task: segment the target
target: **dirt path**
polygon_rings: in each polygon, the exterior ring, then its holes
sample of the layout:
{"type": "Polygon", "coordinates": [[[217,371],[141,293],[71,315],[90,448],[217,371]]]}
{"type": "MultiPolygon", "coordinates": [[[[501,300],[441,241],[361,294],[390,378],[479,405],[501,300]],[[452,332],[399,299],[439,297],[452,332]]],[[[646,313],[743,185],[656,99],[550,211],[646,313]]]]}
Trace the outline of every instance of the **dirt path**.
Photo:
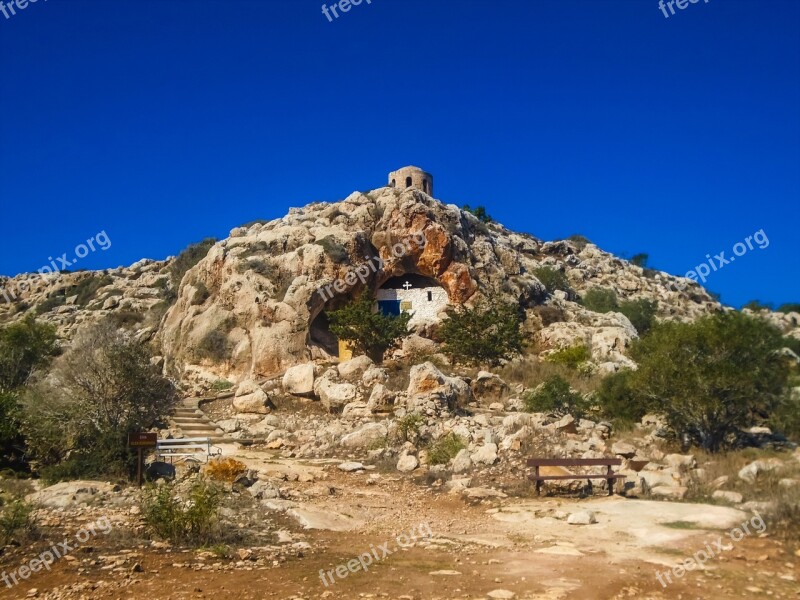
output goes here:
{"type": "MultiPolygon", "coordinates": [[[[256,599],[331,598],[444,599],[505,597],[498,590],[514,593],[518,599],[743,598],[800,598],[798,560],[765,533],[749,535],[706,563],[706,570],[688,572],[665,587],[655,578],[749,518],[738,510],[712,506],[600,498],[585,500],[565,498],[513,498],[467,501],[391,473],[342,473],[329,461],[299,462],[250,451],[240,456],[254,468],[284,480],[294,501],[278,500],[288,542],[278,559],[269,548],[244,548],[223,559],[208,551],[186,551],[148,542],[122,531],[100,538],[54,564],[51,571],[37,573],[10,590],[0,584],[0,599],[34,597],[48,599],[256,599]],[[594,513],[597,524],[567,525],[565,515],[587,509],[594,513]],[[332,523],[339,531],[301,528],[300,522],[315,527],[332,523]],[[368,568],[360,567],[359,555],[368,568]]],[[[21,556],[0,556],[0,568],[8,572],[19,567],[21,556]]],[[[86,512],[102,515],[102,508],[86,508],[86,512]]]]}

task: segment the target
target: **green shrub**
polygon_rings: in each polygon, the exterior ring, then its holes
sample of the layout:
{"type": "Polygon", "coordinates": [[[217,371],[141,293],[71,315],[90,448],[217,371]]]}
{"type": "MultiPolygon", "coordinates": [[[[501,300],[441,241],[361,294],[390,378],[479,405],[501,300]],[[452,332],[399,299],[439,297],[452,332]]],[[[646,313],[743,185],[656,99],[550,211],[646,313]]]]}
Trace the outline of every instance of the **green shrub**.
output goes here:
{"type": "Polygon", "coordinates": [[[583,249],[587,245],[591,243],[589,239],[582,235],[577,234],[573,234],[567,238],[567,239],[575,244],[579,251],[583,249]]]}
{"type": "Polygon", "coordinates": [[[631,387],[630,380],[632,372],[627,370],[623,370],[605,377],[601,382],[600,387],[595,396],[596,404],[598,405],[601,416],[626,428],[638,423],[648,413],[648,406],[636,396],[631,387]]]}
{"type": "Polygon", "coordinates": [[[576,419],[582,418],[588,409],[589,404],[582,395],[572,390],[568,382],[560,376],[555,375],[543,383],[540,387],[524,396],[525,407],[528,412],[540,412],[554,415],[560,417],[570,414],[576,419]]]}
{"type": "Polygon", "coordinates": [[[655,317],[657,310],[657,302],[643,299],[619,302],[613,289],[594,288],[587,291],[581,300],[582,305],[588,309],[598,313],[619,312],[625,315],[640,335],[647,333],[652,327],[655,322],[655,317]]]}
{"type": "Polygon", "coordinates": [[[539,305],[534,308],[534,312],[540,317],[543,328],[557,322],[563,322],[566,318],[566,314],[564,310],[556,306],[548,305],[539,305]]]}
{"type": "Polygon", "coordinates": [[[655,317],[658,305],[656,301],[651,301],[643,299],[624,301],[619,305],[619,311],[626,316],[637,331],[640,336],[645,334],[652,328],[655,323],[655,317]]]}
{"type": "Polygon", "coordinates": [[[316,243],[321,246],[334,263],[339,264],[349,262],[349,253],[345,247],[338,242],[334,236],[330,235],[315,242],[316,243]]]}
{"type": "Polygon", "coordinates": [[[774,307],[772,303],[763,303],[758,300],[752,300],[743,305],[743,308],[746,308],[756,312],[764,310],[773,311],[774,307]]]}
{"type": "Polygon", "coordinates": [[[451,432],[432,443],[428,448],[428,462],[432,465],[446,464],[458,454],[458,452],[466,447],[464,441],[454,433],[451,432]]]}
{"type": "Polygon", "coordinates": [[[649,255],[646,253],[638,253],[631,258],[630,261],[631,264],[644,268],[647,268],[647,263],[649,259],[649,255]]]}
{"type": "Polygon", "coordinates": [[[778,312],[786,313],[793,312],[800,312],[800,303],[787,303],[782,305],[778,307],[778,312]]]}
{"type": "Polygon", "coordinates": [[[523,345],[520,310],[518,305],[492,298],[478,302],[473,308],[461,306],[455,308],[451,307],[447,310],[448,318],[442,322],[438,334],[444,343],[444,351],[453,362],[477,365],[486,364],[494,366],[521,353],[523,345]]]}
{"type": "Polygon", "coordinates": [[[0,508],[0,540],[2,540],[2,545],[6,545],[13,539],[20,537],[30,537],[36,527],[36,522],[34,516],[34,507],[22,499],[15,499],[0,508]]]}
{"type": "Polygon", "coordinates": [[[616,295],[613,290],[601,288],[592,288],[585,293],[581,299],[581,304],[589,310],[600,313],[604,313],[618,311],[619,307],[616,295]]]}
{"type": "Polygon", "coordinates": [[[112,277],[106,274],[100,275],[94,274],[82,280],[74,286],[70,287],[65,293],[66,296],[77,296],[75,303],[80,306],[86,306],[89,302],[95,298],[97,292],[100,288],[112,285],[114,281],[112,277]]]}
{"type": "Polygon", "coordinates": [[[37,304],[36,309],[36,314],[41,315],[54,310],[56,308],[66,305],[66,299],[65,290],[57,290],[50,293],[45,300],[37,304]]]}
{"type": "Polygon", "coordinates": [[[141,514],[148,528],[163,539],[176,543],[182,543],[201,546],[218,543],[222,535],[219,525],[218,514],[221,502],[221,492],[218,487],[200,478],[193,484],[185,501],[180,499],[176,484],[168,483],[148,488],[143,495],[141,506],[141,514]]]}
{"type": "Polygon", "coordinates": [[[195,355],[199,358],[207,358],[217,361],[221,361],[229,358],[233,350],[232,344],[229,340],[226,332],[218,330],[209,330],[198,344],[195,350],[195,355]]]}
{"type": "Polygon", "coordinates": [[[657,324],[650,333],[633,344],[630,356],[640,365],[628,378],[633,393],[652,410],[663,414],[674,435],[702,448],[714,452],[736,443],[741,429],[763,423],[780,409],[786,398],[785,393],[789,371],[787,360],[777,351],[784,345],[779,331],[764,321],[738,312],[729,312],[704,317],[692,323],[667,322],[657,324]]]}
{"type": "Polygon", "coordinates": [[[583,345],[576,345],[558,350],[548,355],[546,359],[551,362],[564,365],[572,369],[576,369],[591,358],[591,354],[588,348],[583,345]]]}
{"type": "Polygon", "coordinates": [[[399,340],[409,335],[408,324],[411,318],[411,314],[403,312],[398,316],[386,315],[379,311],[375,310],[375,299],[371,293],[363,293],[359,298],[340,309],[328,313],[330,331],[340,339],[349,342],[356,353],[366,354],[376,361],[380,362],[385,352],[396,345],[399,340]]]}
{"type": "Polygon", "coordinates": [[[231,382],[226,380],[219,379],[214,382],[211,387],[211,390],[217,392],[222,392],[230,389],[235,385],[231,382]]]}
{"type": "Polygon", "coordinates": [[[571,294],[571,289],[564,273],[551,267],[546,266],[537,268],[533,272],[535,276],[545,287],[548,293],[552,294],[557,290],[561,290],[571,294]]]}
{"type": "Polygon", "coordinates": [[[399,420],[397,426],[397,435],[400,443],[411,442],[416,442],[419,438],[421,425],[425,424],[425,420],[422,415],[415,413],[409,413],[399,420]]]}
{"type": "Polygon", "coordinates": [[[185,274],[205,257],[216,242],[215,238],[206,238],[200,242],[192,244],[183,250],[172,262],[168,267],[168,271],[170,279],[170,286],[163,285],[165,298],[170,304],[177,299],[177,291],[185,274]]]}

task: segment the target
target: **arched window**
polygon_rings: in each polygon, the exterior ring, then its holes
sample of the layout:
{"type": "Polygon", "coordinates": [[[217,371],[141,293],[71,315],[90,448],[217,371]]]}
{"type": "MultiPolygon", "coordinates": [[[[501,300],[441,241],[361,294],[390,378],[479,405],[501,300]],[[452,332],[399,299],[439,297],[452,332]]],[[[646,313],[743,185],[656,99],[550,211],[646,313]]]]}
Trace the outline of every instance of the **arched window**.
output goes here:
{"type": "Polygon", "coordinates": [[[427,179],[423,179],[423,191],[426,193],[428,193],[428,184],[427,179]]]}
{"type": "Polygon", "coordinates": [[[396,183],[396,181],[397,180],[393,179],[392,178],[390,186],[393,187],[395,187],[396,183]]]}
{"type": "Polygon", "coordinates": [[[412,179],[410,176],[406,178],[406,186],[407,188],[412,186],[412,179]]]}

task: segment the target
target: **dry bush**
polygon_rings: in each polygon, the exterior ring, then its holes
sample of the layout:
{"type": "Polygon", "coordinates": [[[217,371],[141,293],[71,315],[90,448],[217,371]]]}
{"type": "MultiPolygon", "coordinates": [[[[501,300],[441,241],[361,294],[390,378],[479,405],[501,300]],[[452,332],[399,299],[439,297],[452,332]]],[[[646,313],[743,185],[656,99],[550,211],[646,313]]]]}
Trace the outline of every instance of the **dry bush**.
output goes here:
{"type": "Polygon", "coordinates": [[[247,466],[241,462],[231,458],[223,458],[210,461],[204,470],[206,475],[213,480],[227,482],[233,482],[247,471],[247,466]]]}
{"type": "Polygon", "coordinates": [[[596,391],[599,387],[602,377],[598,375],[586,375],[564,365],[542,360],[530,356],[518,361],[513,361],[495,372],[510,385],[521,384],[526,388],[532,389],[556,375],[560,376],[568,382],[573,389],[583,394],[596,391]]]}

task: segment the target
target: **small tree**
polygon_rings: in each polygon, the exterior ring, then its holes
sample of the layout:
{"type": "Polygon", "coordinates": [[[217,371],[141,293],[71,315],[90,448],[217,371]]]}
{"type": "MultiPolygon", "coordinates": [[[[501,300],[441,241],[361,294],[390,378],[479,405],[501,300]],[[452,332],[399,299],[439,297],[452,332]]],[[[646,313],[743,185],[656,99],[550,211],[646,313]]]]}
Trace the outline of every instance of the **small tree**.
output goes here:
{"type": "Polygon", "coordinates": [[[121,333],[104,323],[83,331],[76,338],[71,349],[57,361],[49,377],[27,393],[24,402],[24,428],[32,454],[43,466],[60,463],[58,469],[50,469],[51,479],[57,479],[88,475],[121,474],[132,466],[127,446],[127,434],[147,429],[162,421],[177,401],[175,387],[150,363],[151,355],[145,345],[121,333]]]}
{"type": "Polygon", "coordinates": [[[389,349],[395,346],[400,339],[409,335],[408,324],[412,316],[407,313],[402,313],[398,316],[386,315],[379,311],[375,310],[375,297],[370,293],[363,293],[359,298],[340,309],[332,311],[328,314],[331,332],[340,339],[351,343],[357,353],[365,354],[377,362],[381,361],[384,353],[389,349]]]}
{"type": "Polygon", "coordinates": [[[633,392],[649,407],[665,416],[669,426],[676,435],[709,451],[716,451],[736,441],[741,428],[765,422],[786,400],[785,392],[789,368],[779,351],[783,344],[780,332],[762,320],[736,312],[715,314],[690,323],[669,322],[656,325],[650,333],[632,346],[631,355],[640,367],[629,376],[633,392]]]}
{"type": "Polygon", "coordinates": [[[581,299],[581,304],[593,312],[605,313],[619,310],[619,306],[615,292],[613,290],[604,288],[592,288],[585,293],[581,299]]]}
{"type": "Polygon", "coordinates": [[[479,302],[472,308],[461,306],[447,309],[448,318],[443,322],[439,334],[445,345],[444,352],[450,356],[453,361],[475,365],[486,364],[493,366],[511,358],[522,351],[522,335],[520,329],[521,320],[519,308],[516,304],[491,298],[479,302]]]}
{"type": "Polygon", "coordinates": [[[588,404],[581,394],[572,390],[568,382],[560,376],[556,375],[547,380],[535,390],[529,393],[524,397],[525,407],[528,412],[541,412],[551,414],[560,417],[569,414],[578,419],[584,415],[588,408],[588,404]]]}

